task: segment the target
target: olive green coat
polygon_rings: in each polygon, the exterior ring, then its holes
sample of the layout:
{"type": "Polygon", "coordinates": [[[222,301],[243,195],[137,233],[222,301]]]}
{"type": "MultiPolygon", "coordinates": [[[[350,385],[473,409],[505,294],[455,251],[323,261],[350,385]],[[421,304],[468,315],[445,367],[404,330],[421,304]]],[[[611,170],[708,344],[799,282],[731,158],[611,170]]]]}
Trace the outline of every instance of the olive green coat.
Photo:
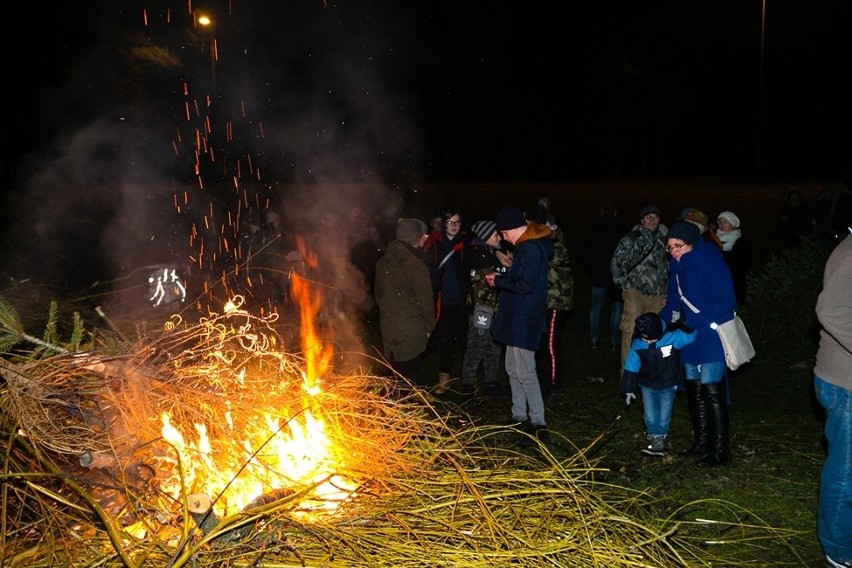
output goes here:
{"type": "Polygon", "coordinates": [[[379,309],[380,325],[384,356],[399,361],[408,361],[425,351],[429,335],[435,326],[435,310],[431,282],[428,268],[411,245],[395,240],[388,247],[386,253],[377,261],[374,296],[379,309]]]}

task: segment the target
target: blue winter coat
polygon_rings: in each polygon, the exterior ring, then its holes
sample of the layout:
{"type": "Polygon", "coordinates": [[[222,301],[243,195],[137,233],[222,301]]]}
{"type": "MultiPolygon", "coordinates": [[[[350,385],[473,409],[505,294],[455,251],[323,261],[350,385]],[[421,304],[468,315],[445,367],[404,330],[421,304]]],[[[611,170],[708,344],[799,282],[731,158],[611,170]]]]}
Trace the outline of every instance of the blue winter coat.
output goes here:
{"type": "Polygon", "coordinates": [[[721,252],[715,244],[706,243],[699,239],[692,251],[682,255],[679,262],[672,257],[669,262],[669,275],[666,306],[659,314],[665,323],[673,321],[673,312],[679,312],[684,319],[687,326],[697,331],[696,341],[682,348],[681,355],[683,363],[693,365],[725,361],[724,351],[717,332],[710,327],[711,323],[721,324],[733,319],[736,302],[734,288],[729,268],[725,263],[721,252]],[[684,302],[678,292],[678,282],[685,298],[698,309],[698,313],[693,312],[684,302]]]}
{"type": "Polygon", "coordinates": [[[517,242],[512,265],[506,274],[495,277],[495,286],[500,292],[499,306],[492,325],[492,335],[495,340],[503,344],[533,351],[539,348],[541,338],[546,330],[547,296],[548,288],[548,260],[554,250],[553,240],[549,236],[550,232],[546,225],[542,226],[536,225],[534,230],[530,230],[531,225],[517,242]]]}

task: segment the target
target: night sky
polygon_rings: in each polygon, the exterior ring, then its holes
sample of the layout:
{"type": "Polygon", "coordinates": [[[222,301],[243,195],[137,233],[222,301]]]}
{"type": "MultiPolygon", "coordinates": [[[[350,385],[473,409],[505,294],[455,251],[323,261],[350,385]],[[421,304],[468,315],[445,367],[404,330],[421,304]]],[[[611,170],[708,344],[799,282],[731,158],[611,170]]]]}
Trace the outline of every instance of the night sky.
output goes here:
{"type": "Polygon", "coordinates": [[[17,7],[4,38],[6,112],[2,120],[3,268],[15,275],[41,268],[45,278],[63,282],[70,273],[82,283],[144,265],[187,260],[187,235],[211,221],[229,227],[244,209],[278,209],[292,231],[311,233],[315,243],[340,247],[324,256],[344,258],[353,247],[377,248],[384,238],[374,228],[403,214],[418,183],[448,181],[564,181],[585,179],[732,176],[847,178],[852,150],[852,106],[850,100],[852,1],[766,0],[765,27],[762,23],[763,0],[712,1],[464,2],[221,0],[207,2],[127,1],[29,3],[17,7]],[[301,197],[277,189],[285,183],[325,187],[301,197]],[[338,182],[364,183],[372,193],[353,195],[333,189],[338,182]],[[212,28],[196,25],[201,12],[212,15],[212,28]]]}
{"type": "Polygon", "coordinates": [[[31,175],[39,158],[94,122],[128,127],[141,151],[171,175],[180,176],[182,164],[166,165],[171,125],[181,113],[183,81],[197,94],[213,93],[217,116],[236,124],[244,111],[252,126],[263,125],[263,137],[248,133],[220,150],[254,154],[257,165],[278,181],[362,180],[548,180],[650,176],[803,175],[846,176],[852,147],[850,97],[852,3],[767,0],[765,27],[761,25],[762,0],[713,2],[615,1],[522,3],[516,2],[350,2],[233,0],[208,3],[154,2],[30,3],[23,33],[6,35],[8,113],[3,123],[3,179],[6,189],[31,175]],[[212,33],[193,26],[189,5],[197,12],[210,10],[215,21],[212,33]],[[211,91],[210,37],[217,39],[216,85],[211,91]]]}

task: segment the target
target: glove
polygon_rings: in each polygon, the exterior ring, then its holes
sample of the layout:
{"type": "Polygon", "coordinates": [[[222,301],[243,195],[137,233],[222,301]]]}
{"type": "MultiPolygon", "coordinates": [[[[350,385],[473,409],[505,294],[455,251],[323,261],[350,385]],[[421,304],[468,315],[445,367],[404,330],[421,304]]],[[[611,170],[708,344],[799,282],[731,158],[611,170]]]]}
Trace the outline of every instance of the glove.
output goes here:
{"type": "Polygon", "coordinates": [[[632,401],[636,399],[636,397],[635,393],[626,393],[624,399],[625,397],[625,403],[628,408],[632,402],[632,401]]]}
{"type": "Polygon", "coordinates": [[[681,330],[686,333],[690,333],[694,330],[685,324],[684,318],[679,318],[679,319],[670,323],[667,327],[668,331],[681,330]]]}

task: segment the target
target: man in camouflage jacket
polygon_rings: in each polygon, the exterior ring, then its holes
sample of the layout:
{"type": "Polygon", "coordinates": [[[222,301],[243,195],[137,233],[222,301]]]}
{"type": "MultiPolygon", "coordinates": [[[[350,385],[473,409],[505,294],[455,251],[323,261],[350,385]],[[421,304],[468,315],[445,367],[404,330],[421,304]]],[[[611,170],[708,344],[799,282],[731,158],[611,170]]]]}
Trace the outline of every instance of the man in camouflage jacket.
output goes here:
{"type": "Polygon", "coordinates": [[[659,313],[665,305],[668,279],[668,258],[665,248],[665,231],[660,225],[661,213],[657,206],[650,204],[643,207],[640,211],[640,223],[620,240],[612,257],[610,265],[614,283],[621,287],[624,301],[620,327],[622,333],[621,362],[623,368],[633,337],[635,319],[642,314],[649,312],[659,313]]]}
{"type": "Polygon", "coordinates": [[[571,267],[570,255],[565,242],[564,232],[556,223],[555,219],[551,213],[545,223],[552,231],[551,236],[554,243],[554,253],[548,264],[548,307],[546,323],[547,329],[542,338],[542,345],[536,354],[537,369],[543,398],[547,400],[553,392],[561,389],[564,385],[565,363],[562,334],[567,317],[574,306],[574,279],[571,267]]]}

